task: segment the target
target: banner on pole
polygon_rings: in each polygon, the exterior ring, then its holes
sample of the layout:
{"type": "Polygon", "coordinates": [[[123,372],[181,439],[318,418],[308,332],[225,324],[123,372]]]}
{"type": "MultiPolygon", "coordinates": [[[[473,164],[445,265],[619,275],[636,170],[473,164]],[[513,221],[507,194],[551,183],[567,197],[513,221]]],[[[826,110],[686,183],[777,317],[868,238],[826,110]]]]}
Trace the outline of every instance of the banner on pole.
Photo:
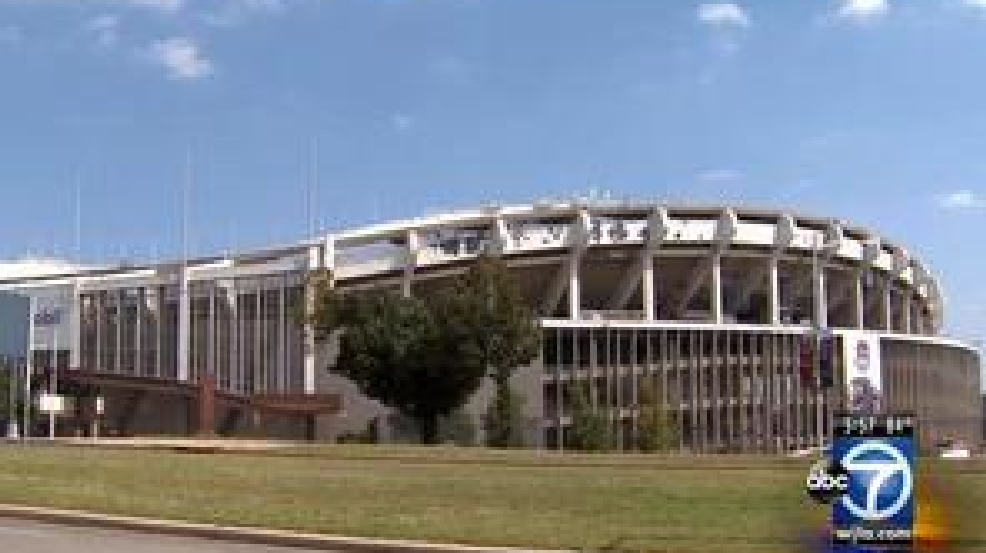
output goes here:
{"type": "Polygon", "coordinates": [[[850,410],[855,413],[870,414],[879,412],[882,408],[882,398],[883,394],[880,341],[879,336],[873,333],[860,331],[845,331],[843,335],[843,357],[845,368],[846,391],[850,410]]]}

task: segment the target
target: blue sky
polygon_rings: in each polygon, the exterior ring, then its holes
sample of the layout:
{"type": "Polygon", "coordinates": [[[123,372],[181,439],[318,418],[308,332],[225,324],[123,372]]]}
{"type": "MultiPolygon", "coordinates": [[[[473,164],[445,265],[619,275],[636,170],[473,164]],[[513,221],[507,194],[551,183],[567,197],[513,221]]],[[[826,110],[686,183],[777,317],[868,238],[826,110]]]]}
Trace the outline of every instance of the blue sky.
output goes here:
{"type": "Polygon", "coordinates": [[[76,182],[82,191],[82,258],[91,261],[178,256],[182,176],[191,157],[191,250],[200,253],[294,241],[306,234],[305,189],[316,176],[320,227],[336,228],[494,201],[507,202],[608,191],[615,197],[724,201],[787,206],[809,213],[838,216],[878,230],[925,259],[944,280],[950,329],[967,337],[986,334],[986,294],[977,232],[986,212],[986,127],[984,57],[986,50],[986,0],[837,0],[716,3],[664,0],[0,0],[0,178],[5,209],[0,221],[0,257],[74,254],[74,202],[76,182]]]}

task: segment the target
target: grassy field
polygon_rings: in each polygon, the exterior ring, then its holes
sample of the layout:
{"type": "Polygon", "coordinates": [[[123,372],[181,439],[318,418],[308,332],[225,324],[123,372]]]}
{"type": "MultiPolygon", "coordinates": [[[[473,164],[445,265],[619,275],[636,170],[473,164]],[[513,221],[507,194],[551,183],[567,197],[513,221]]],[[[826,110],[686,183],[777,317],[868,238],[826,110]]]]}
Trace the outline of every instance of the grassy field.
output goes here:
{"type": "MultiPolygon", "coordinates": [[[[801,530],[821,523],[824,511],[809,504],[802,490],[808,460],[744,457],[562,456],[544,453],[398,447],[352,446],[301,447],[271,454],[200,454],[65,447],[0,445],[0,502],[248,526],[272,527],[336,534],[492,545],[603,550],[798,552],[801,530]]],[[[939,486],[958,510],[976,509],[986,501],[986,463],[976,461],[935,466],[939,486]]],[[[975,517],[958,529],[968,551],[986,550],[986,530],[975,517]]]]}

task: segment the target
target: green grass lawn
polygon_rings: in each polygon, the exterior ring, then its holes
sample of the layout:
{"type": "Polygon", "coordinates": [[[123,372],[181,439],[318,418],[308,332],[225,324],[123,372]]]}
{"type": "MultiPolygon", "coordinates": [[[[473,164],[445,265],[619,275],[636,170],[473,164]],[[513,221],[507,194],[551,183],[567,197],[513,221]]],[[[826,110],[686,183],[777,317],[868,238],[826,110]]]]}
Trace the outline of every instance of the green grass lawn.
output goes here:
{"type": "MultiPolygon", "coordinates": [[[[666,457],[598,455],[564,456],[543,453],[400,447],[352,446],[299,447],[271,454],[201,454],[66,447],[4,445],[0,447],[0,502],[235,525],[281,528],[335,534],[493,545],[562,548],[707,552],[798,551],[799,532],[824,518],[823,510],[810,504],[802,491],[808,460],[747,457],[666,457]]],[[[940,486],[949,489],[951,504],[976,514],[960,531],[970,550],[986,550],[986,527],[978,523],[978,506],[986,502],[986,463],[973,461],[936,466],[940,486]]]]}

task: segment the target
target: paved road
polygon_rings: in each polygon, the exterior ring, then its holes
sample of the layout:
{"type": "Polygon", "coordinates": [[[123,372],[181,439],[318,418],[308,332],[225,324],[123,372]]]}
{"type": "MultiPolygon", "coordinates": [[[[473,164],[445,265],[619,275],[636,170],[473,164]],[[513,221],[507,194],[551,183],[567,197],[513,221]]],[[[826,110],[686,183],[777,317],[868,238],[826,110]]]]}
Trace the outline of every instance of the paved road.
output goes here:
{"type": "Polygon", "coordinates": [[[174,553],[183,552],[206,553],[302,553],[311,550],[237,544],[214,541],[101,529],[54,525],[7,519],[0,519],[0,551],[14,553],[174,553]]]}

